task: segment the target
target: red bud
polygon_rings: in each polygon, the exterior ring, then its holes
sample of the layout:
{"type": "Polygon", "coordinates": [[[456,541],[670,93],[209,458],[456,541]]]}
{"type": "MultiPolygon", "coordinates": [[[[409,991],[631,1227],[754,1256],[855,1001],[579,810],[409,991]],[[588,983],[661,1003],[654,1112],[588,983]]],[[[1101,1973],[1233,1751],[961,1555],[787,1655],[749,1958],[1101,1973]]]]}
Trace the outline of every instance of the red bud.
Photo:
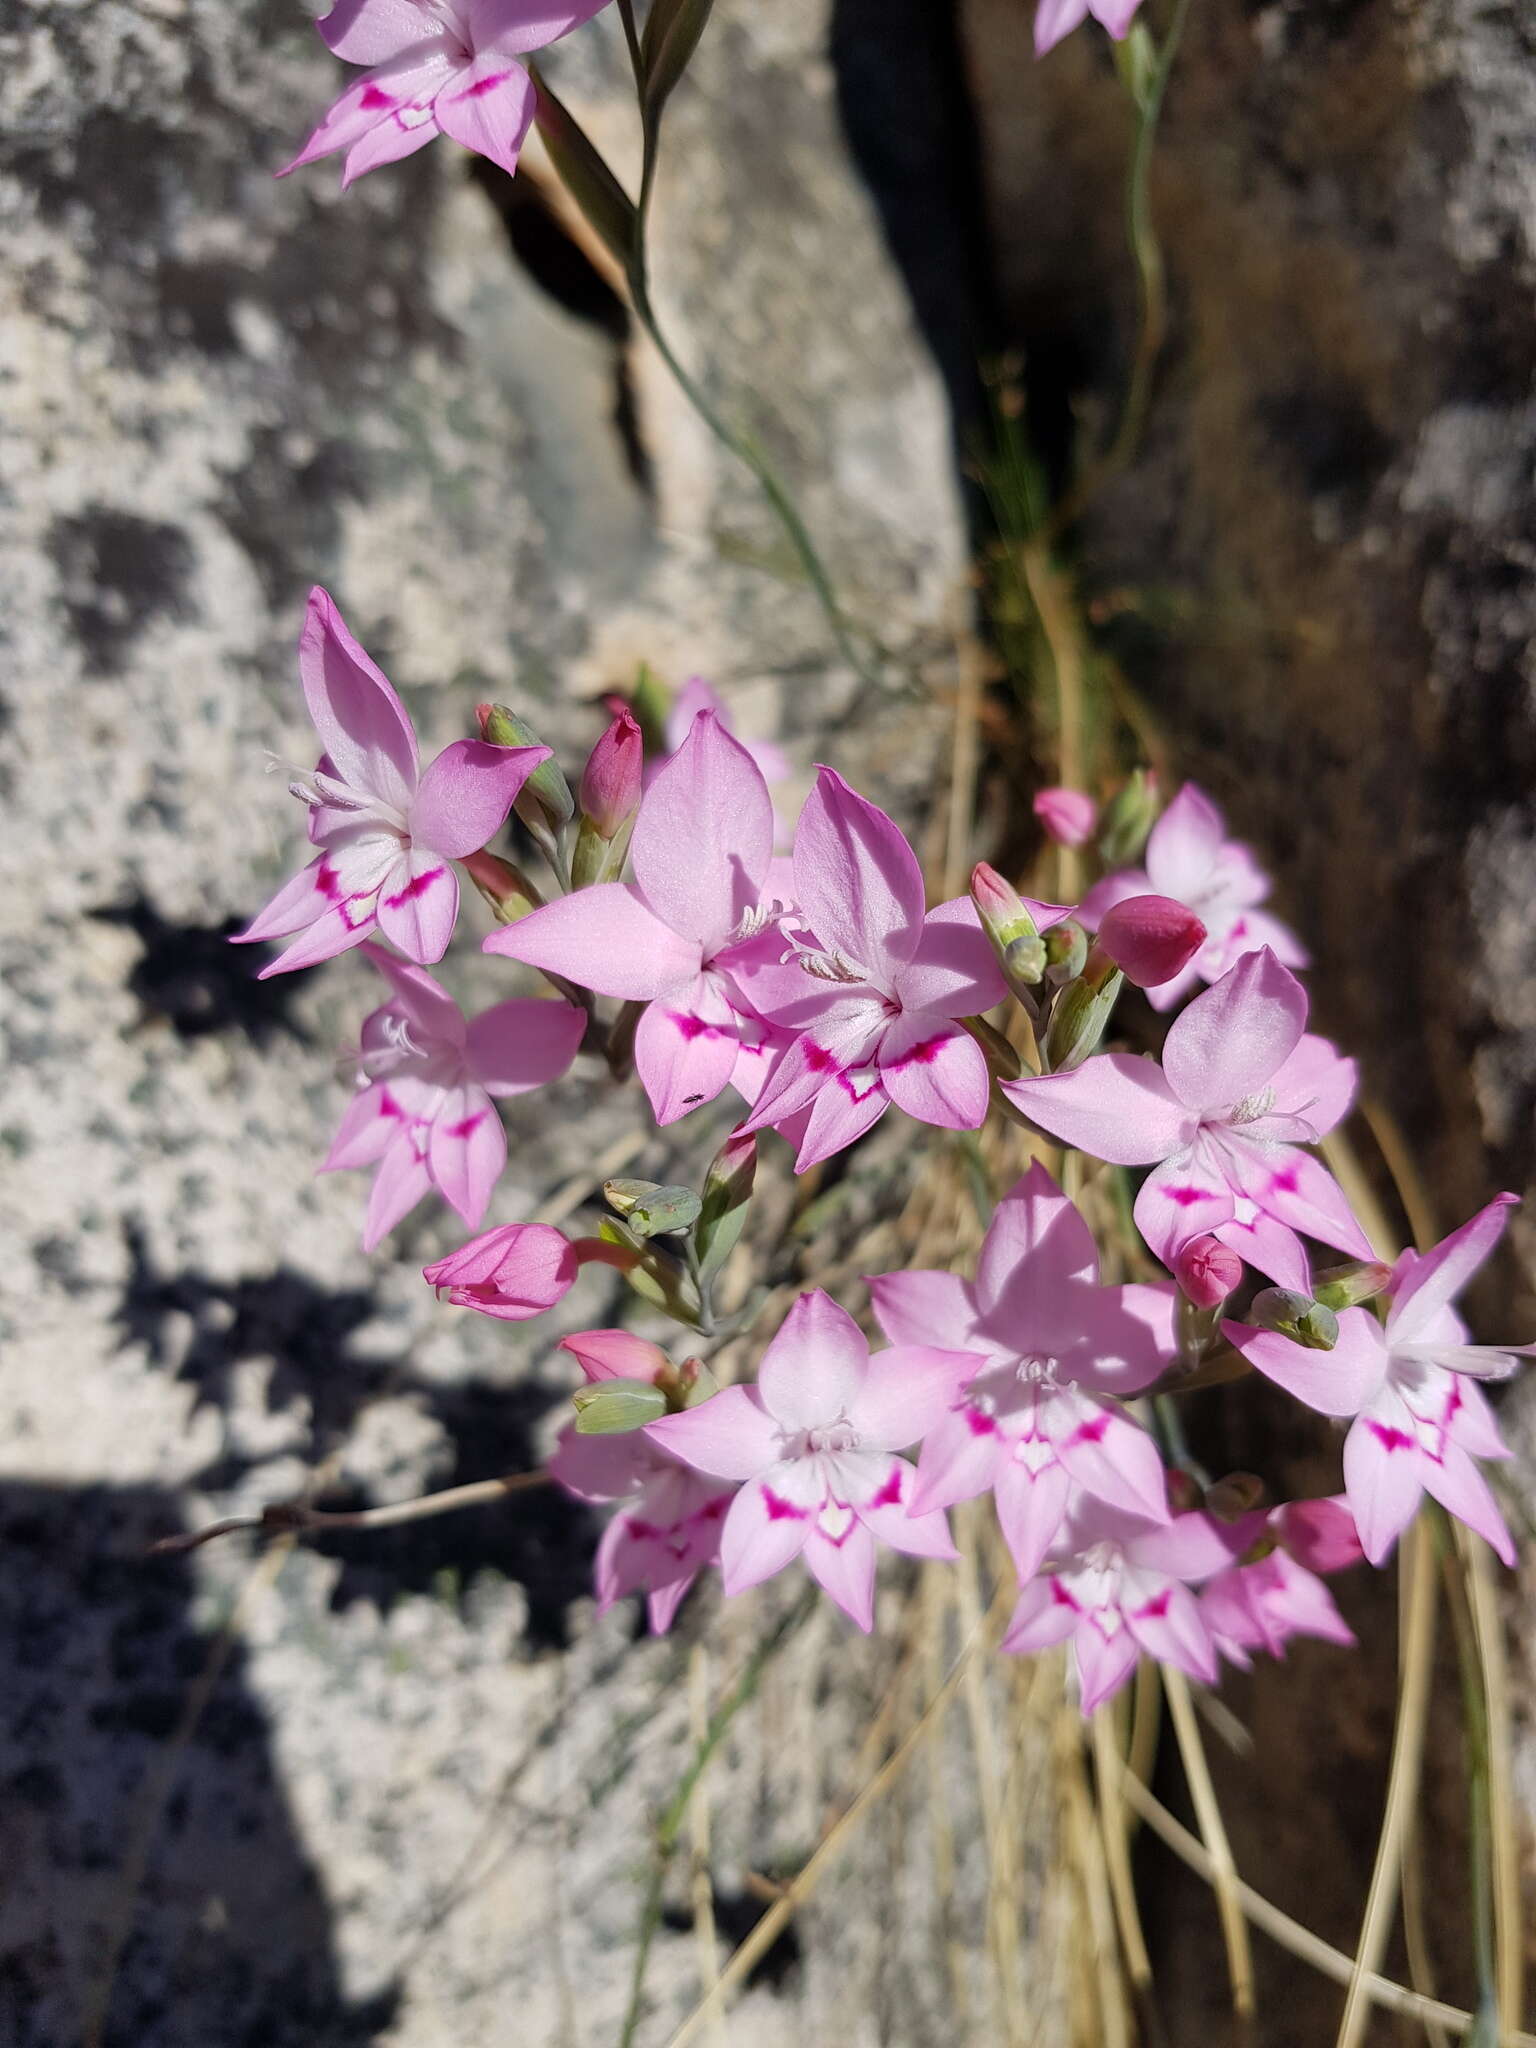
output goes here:
{"type": "Polygon", "coordinates": [[[1175,1275],[1184,1294],[1197,1308],[1213,1309],[1234,1292],[1242,1277],[1242,1260],[1237,1253],[1211,1234],[1202,1234],[1187,1241],[1177,1252],[1174,1262],[1175,1275]]]}
{"type": "Polygon", "coordinates": [[[1203,922],[1185,905],[1167,897],[1149,894],[1128,898],[1107,911],[1097,933],[1097,944],[1135,985],[1145,988],[1157,987],[1174,979],[1198,952],[1208,936],[1203,922]]]}
{"type": "Polygon", "coordinates": [[[580,781],[580,810],[604,840],[612,840],[637,808],[641,794],[644,746],[641,729],[628,708],[618,708],[609,727],[592,750],[580,781]]]}

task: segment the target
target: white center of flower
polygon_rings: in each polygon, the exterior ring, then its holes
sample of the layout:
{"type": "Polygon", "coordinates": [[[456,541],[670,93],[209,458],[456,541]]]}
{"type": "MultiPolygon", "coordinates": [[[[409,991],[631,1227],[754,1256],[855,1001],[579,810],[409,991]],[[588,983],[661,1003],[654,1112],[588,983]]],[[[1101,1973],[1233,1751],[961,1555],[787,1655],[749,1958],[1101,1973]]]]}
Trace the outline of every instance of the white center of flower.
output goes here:
{"type": "Polygon", "coordinates": [[[859,1447],[860,1437],[843,1412],[834,1421],[798,1431],[780,1431],[780,1440],[785,1447],[781,1455],[790,1459],[808,1458],[823,1455],[836,1455],[855,1450],[859,1447]]]}
{"type": "Polygon", "coordinates": [[[1225,1121],[1234,1126],[1255,1122],[1273,1112],[1276,1091],[1268,1086],[1245,1097],[1231,1107],[1225,1121]]]}

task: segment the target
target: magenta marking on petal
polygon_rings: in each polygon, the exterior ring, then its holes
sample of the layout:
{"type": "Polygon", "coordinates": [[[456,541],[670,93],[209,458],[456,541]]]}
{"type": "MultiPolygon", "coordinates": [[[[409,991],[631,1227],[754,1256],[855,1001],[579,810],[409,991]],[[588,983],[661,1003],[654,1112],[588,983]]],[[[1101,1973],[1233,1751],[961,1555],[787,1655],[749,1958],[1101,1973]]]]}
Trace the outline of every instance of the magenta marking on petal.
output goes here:
{"type": "Polygon", "coordinates": [[[1299,1177],[1297,1168],[1292,1166],[1273,1175],[1270,1182],[1270,1192],[1292,1194],[1297,1192],[1299,1177]]]}
{"type": "Polygon", "coordinates": [[[1083,1610],[1080,1604],[1059,1577],[1051,1577],[1048,1581],[1051,1598],[1054,1604],[1065,1606],[1075,1613],[1081,1614],[1083,1610]]]}
{"type": "Polygon", "coordinates": [[[401,1121],[407,1121],[405,1112],[389,1092],[387,1086],[381,1093],[376,1113],[383,1118],[401,1121]]]}
{"type": "Polygon", "coordinates": [[[807,1510],[794,1503],[783,1498],[764,1485],[761,1490],[770,1521],[785,1519],[806,1519],[807,1510]]]}
{"type": "Polygon", "coordinates": [[[335,872],[327,863],[323,863],[316,869],[315,888],[329,901],[336,901],[341,895],[340,882],[335,872]]]}
{"type": "Polygon", "coordinates": [[[902,1495],[902,1477],[900,1469],[893,1467],[887,1481],[868,1504],[871,1509],[900,1504],[902,1495]]]}
{"type": "Polygon", "coordinates": [[[1134,1611],[1134,1618],[1138,1620],[1149,1620],[1162,1619],[1167,1613],[1170,1603],[1170,1594],[1166,1589],[1156,1595],[1142,1607],[1134,1611]]]}
{"type": "Polygon", "coordinates": [[[723,1518],[729,1504],[730,1495],[722,1494],[706,1502],[693,1519],[703,1522],[719,1521],[723,1518]]]}
{"type": "Polygon", "coordinates": [[[385,899],[389,908],[396,908],[424,894],[445,871],[441,865],[427,870],[409,880],[401,890],[385,899]]]}
{"type": "Polygon", "coordinates": [[[1084,1423],[1074,1432],[1070,1442],[1096,1444],[1102,1441],[1109,1428],[1109,1417],[1105,1414],[1101,1414],[1084,1423]]]}
{"type": "Polygon", "coordinates": [[[397,103],[394,97],[385,91],[376,83],[370,82],[365,88],[360,98],[359,105],[361,111],[374,111],[394,108],[397,103]]]}
{"type": "Polygon", "coordinates": [[[1163,1191],[1169,1200],[1180,1206],[1186,1207],[1195,1205],[1209,1198],[1208,1190],[1196,1187],[1169,1187],[1163,1191]]]}
{"type": "Polygon", "coordinates": [[[476,80],[462,93],[454,96],[459,98],[470,99],[480,97],[494,91],[513,75],[513,70],[511,68],[501,73],[476,80]]]}
{"type": "Polygon", "coordinates": [[[447,1136],[452,1139],[468,1139],[484,1120],[487,1112],[480,1110],[453,1125],[447,1127],[447,1136]]]}
{"type": "Polygon", "coordinates": [[[806,1063],[811,1072],[818,1073],[841,1072],[833,1054],[811,1041],[807,1041],[805,1052],[806,1063]]]}
{"type": "Polygon", "coordinates": [[[978,1436],[996,1434],[997,1424],[994,1417],[968,1404],[962,1404],[961,1410],[973,1435],[978,1436]]]}
{"type": "Polygon", "coordinates": [[[693,1014],[668,1011],[666,1015],[669,1021],[674,1024],[685,1041],[692,1042],[701,1038],[719,1038],[731,1035],[725,1028],[711,1023],[693,1014]]]}
{"type": "Polygon", "coordinates": [[[638,1540],[665,1541],[671,1532],[665,1527],[644,1522],[634,1517],[628,1517],[627,1522],[628,1533],[638,1540]]]}
{"type": "Polygon", "coordinates": [[[1414,1448],[1414,1437],[1390,1425],[1383,1424],[1373,1420],[1367,1420],[1367,1428],[1388,1452],[1403,1450],[1410,1450],[1414,1448]]]}
{"type": "Polygon", "coordinates": [[[947,1041],[947,1037],[941,1034],[912,1046],[894,1064],[900,1069],[914,1064],[927,1065],[932,1064],[947,1041]]]}

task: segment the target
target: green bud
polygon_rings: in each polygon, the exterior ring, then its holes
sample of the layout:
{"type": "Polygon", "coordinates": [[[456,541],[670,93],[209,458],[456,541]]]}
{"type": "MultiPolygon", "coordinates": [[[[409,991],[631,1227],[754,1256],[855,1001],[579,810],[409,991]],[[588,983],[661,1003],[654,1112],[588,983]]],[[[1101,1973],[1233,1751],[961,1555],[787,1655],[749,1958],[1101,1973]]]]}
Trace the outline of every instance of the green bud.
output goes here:
{"type": "Polygon", "coordinates": [[[1009,986],[1017,994],[1038,985],[1045,971],[1046,948],[1026,904],[1015,889],[994,869],[983,861],[973,869],[969,890],[980,921],[1009,986]]]}
{"type": "Polygon", "coordinates": [[[1316,1276],[1314,1282],[1314,1298],[1329,1310],[1338,1311],[1364,1303],[1383,1292],[1391,1279],[1391,1268],[1382,1261],[1350,1263],[1326,1270],[1316,1276]]]}
{"type": "Polygon", "coordinates": [[[612,839],[605,839],[592,823],[584,818],[579,827],[572,863],[572,887],[577,889],[621,879],[634,823],[633,817],[626,821],[612,839]]]}
{"type": "Polygon", "coordinates": [[[483,849],[469,855],[462,863],[479,893],[499,923],[509,924],[517,921],[542,904],[543,899],[535,886],[517,866],[483,849]]]}
{"type": "Polygon", "coordinates": [[[711,1163],[705,1179],[695,1244],[706,1283],[721,1269],[740,1236],[754,1188],[757,1153],[756,1136],[733,1131],[711,1163]]]}
{"type": "Polygon", "coordinates": [[[1155,772],[1138,767],[1102,812],[1098,845],[1100,856],[1107,867],[1119,867],[1138,858],[1159,812],[1160,805],[1155,772]]]}
{"type": "Polygon", "coordinates": [[[1338,1338],[1339,1328],[1337,1317],[1329,1307],[1298,1292],[1271,1286],[1256,1295],[1246,1317],[1250,1324],[1286,1337],[1308,1349],[1324,1351],[1333,1350],[1338,1338]]]}
{"type": "Polygon", "coordinates": [[[1045,1070],[1052,1073],[1071,1070],[1082,1064],[1098,1047],[1123,983],[1123,976],[1116,970],[1097,988],[1081,978],[1060,989],[1050,1015],[1043,1049],[1045,1070]]]}
{"type": "Polygon", "coordinates": [[[1265,1492],[1264,1482],[1253,1473],[1237,1472],[1226,1475],[1205,1490],[1205,1508],[1219,1521],[1234,1522],[1263,1503],[1265,1492]]]}
{"type": "Polygon", "coordinates": [[[1083,927],[1074,920],[1066,919],[1044,935],[1045,977],[1058,987],[1076,979],[1083,973],[1089,950],[1088,936],[1083,927]]]}
{"type": "Polygon", "coordinates": [[[648,1381],[617,1378],[591,1384],[577,1390],[572,1397],[577,1413],[575,1427],[578,1433],[602,1435],[631,1432],[664,1415],[668,1408],[666,1396],[660,1388],[648,1381]]]}
{"type": "MultiPolygon", "coordinates": [[[[558,832],[575,814],[575,801],[566,779],[553,756],[539,765],[527,779],[513,805],[515,813],[531,831],[558,832]]],[[[545,742],[527,723],[504,706],[479,706],[482,737],[490,744],[511,747],[544,746],[545,742]]]]}
{"type": "Polygon", "coordinates": [[[632,1233],[642,1239],[688,1231],[698,1219],[701,1209],[700,1198],[685,1187],[632,1180],[612,1180],[604,1184],[604,1196],[626,1220],[632,1233]]]}

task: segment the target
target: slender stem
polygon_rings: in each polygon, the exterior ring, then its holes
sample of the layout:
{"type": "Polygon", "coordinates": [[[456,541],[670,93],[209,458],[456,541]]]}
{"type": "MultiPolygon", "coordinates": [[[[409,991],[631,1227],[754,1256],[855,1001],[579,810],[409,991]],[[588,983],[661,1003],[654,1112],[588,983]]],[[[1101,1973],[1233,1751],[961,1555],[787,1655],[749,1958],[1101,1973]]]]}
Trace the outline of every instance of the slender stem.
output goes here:
{"type": "Polygon", "coordinates": [[[542,1469],[462,1485],[400,1502],[358,1511],[322,1511],[300,1503],[271,1503],[255,1515],[225,1518],[196,1532],[163,1538],[150,1547],[149,1555],[182,1554],[226,1534],[244,1531],[296,1536],[346,1529],[370,1530],[401,1525],[492,1502],[547,1482],[549,1475],[542,1469]]]}
{"type": "Polygon", "coordinates": [[[1254,2009],[1253,1967],[1246,1922],[1238,1892],[1238,1876],[1206,1757],[1186,1678],[1181,1671],[1166,1665],[1163,1670],[1164,1689],[1199,1826],[1211,1863],[1211,1883],[1215,1891],[1226,1951],[1234,2010],[1242,2022],[1251,2021],[1254,2009]]]}
{"type": "Polygon", "coordinates": [[[635,18],[633,0],[617,0],[617,10],[621,20],[638,94],[643,88],[643,69],[640,40],[635,18]]]}
{"type": "Polygon", "coordinates": [[[712,1279],[704,1274],[693,1232],[689,1231],[681,1242],[685,1268],[695,1287],[699,1306],[698,1332],[707,1339],[714,1334],[715,1324],[712,1302],[712,1279]]]}
{"type": "Polygon", "coordinates": [[[1434,1511],[1436,1545],[1440,1551],[1457,1654],[1462,1704],[1463,1739],[1469,1813],[1470,1908],[1472,1913],[1475,1963],[1481,2009],[1497,2011],[1499,2002],[1493,1910],[1492,1873],[1492,1808],[1490,1780],[1488,1707],[1470,1603],[1459,1559],[1450,1543],[1443,1510],[1434,1511]]]}

